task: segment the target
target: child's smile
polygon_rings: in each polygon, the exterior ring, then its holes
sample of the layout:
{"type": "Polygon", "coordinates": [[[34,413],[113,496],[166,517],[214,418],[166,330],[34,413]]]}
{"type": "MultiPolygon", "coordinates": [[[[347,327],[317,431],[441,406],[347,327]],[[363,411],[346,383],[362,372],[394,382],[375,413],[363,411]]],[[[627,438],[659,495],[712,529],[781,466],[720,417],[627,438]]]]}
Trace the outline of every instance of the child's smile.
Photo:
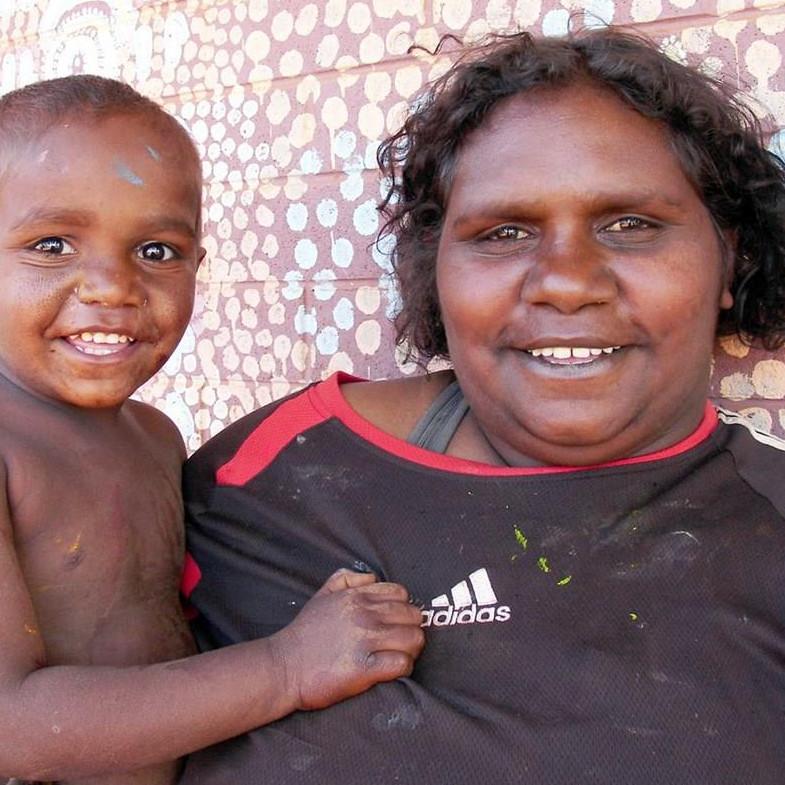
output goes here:
{"type": "Polygon", "coordinates": [[[0,296],[0,374],[37,395],[79,406],[116,407],[163,364],[174,349],[190,317],[199,251],[198,184],[183,176],[183,151],[144,117],[129,115],[67,122],[45,131],[10,162],[0,193],[0,265],[5,283],[0,296]]]}
{"type": "Polygon", "coordinates": [[[95,356],[107,356],[116,355],[126,351],[134,344],[134,339],[127,335],[114,332],[104,332],[99,331],[86,331],[76,334],[67,336],[65,340],[78,351],[84,354],[95,356]]]}

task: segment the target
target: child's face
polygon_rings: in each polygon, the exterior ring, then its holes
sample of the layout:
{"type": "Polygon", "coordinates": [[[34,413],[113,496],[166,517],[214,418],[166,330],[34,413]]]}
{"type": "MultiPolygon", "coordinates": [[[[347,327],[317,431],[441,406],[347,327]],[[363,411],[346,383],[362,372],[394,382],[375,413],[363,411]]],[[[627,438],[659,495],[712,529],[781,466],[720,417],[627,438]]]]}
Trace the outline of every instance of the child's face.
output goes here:
{"type": "Polygon", "coordinates": [[[126,115],[95,121],[64,120],[23,148],[11,152],[0,186],[0,373],[35,395],[81,407],[116,407],[161,367],[175,348],[191,316],[196,272],[200,258],[198,174],[183,149],[142,116],[126,115]]]}
{"type": "Polygon", "coordinates": [[[517,96],[504,105],[468,141],[460,155],[446,213],[437,259],[437,284],[451,358],[478,421],[487,437],[508,460],[525,463],[527,457],[546,464],[592,464],[654,451],[686,437],[701,419],[706,399],[717,315],[733,304],[726,282],[723,245],[707,210],[680,167],[663,129],[597,88],[582,85],[533,96],[517,96]]]}

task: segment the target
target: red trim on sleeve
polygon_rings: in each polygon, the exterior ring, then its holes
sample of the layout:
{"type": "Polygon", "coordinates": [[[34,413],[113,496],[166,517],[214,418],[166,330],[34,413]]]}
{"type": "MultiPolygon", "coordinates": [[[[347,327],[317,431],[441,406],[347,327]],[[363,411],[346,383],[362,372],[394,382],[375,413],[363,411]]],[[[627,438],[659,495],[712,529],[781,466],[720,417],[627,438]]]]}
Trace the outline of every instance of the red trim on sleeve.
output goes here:
{"type": "Polygon", "coordinates": [[[342,393],[340,388],[343,383],[359,380],[347,374],[338,372],[322,383],[308,390],[314,407],[322,411],[324,419],[334,415],[348,428],[367,441],[387,452],[412,462],[432,468],[463,474],[497,476],[518,476],[572,472],[630,465],[675,457],[693,448],[705,440],[717,427],[718,419],[714,408],[707,402],[702,421],[694,432],[674,445],[656,452],[611,462],[587,466],[548,466],[528,468],[510,467],[500,467],[463,459],[426,450],[391,435],[378,428],[351,408],[342,393]]]}
{"type": "Polygon", "coordinates": [[[232,458],[215,472],[217,485],[241,486],[245,484],[271,464],[280,452],[297,436],[329,418],[313,407],[309,389],[283,403],[249,435],[232,458]]]}
{"type": "Polygon", "coordinates": [[[188,599],[202,578],[202,573],[197,563],[190,553],[186,552],[184,560],[180,584],[180,592],[183,597],[188,599]]]}

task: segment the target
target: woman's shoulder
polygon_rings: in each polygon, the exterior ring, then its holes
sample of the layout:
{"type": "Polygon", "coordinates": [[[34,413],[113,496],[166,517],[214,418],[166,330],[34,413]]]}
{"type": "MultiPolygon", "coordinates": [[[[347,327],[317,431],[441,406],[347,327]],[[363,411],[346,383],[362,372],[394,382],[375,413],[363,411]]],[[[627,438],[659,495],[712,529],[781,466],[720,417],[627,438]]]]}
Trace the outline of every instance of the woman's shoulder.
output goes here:
{"type": "Polygon", "coordinates": [[[438,395],[455,379],[452,371],[441,371],[418,376],[369,382],[356,382],[344,383],[340,388],[347,403],[355,412],[378,428],[400,439],[406,439],[438,395]]]}

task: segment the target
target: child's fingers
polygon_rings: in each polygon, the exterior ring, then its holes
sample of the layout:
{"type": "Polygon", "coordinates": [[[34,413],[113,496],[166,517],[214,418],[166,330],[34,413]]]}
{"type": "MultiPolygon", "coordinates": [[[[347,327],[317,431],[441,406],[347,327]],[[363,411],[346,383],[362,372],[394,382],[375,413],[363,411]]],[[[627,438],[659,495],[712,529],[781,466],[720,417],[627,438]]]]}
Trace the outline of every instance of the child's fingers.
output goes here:
{"type": "Polygon", "coordinates": [[[425,635],[422,627],[409,624],[387,626],[376,639],[374,651],[397,651],[415,657],[421,652],[425,643],[425,635]]]}
{"type": "Polygon", "coordinates": [[[332,574],[319,589],[316,593],[316,596],[340,591],[352,588],[356,588],[370,585],[376,582],[376,576],[371,573],[362,573],[349,570],[345,568],[341,568],[332,574]]]}
{"type": "Polygon", "coordinates": [[[380,623],[387,625],[409,625],[420,626],[422,622],[422,612],[417,606],[413,605],[407,601],[395,600],[390,600],[379,598],[374,598],[370,607],[380,623]]]}
{"type": "Polygon", "coordinates": [[[414,657],[401,651],[383,650],[370,653],[366,660],[366,670],[373,681],[390,681],[411,675],[414,665],[414,657]]]}
{"type": "Polygon", "coordinates": [[[406,588],[399,584],[390,582],[375,582],[363,587],[362,591],[365,596],[375,601],[390,601],[409,602],[409,594],[406,588]]]}

